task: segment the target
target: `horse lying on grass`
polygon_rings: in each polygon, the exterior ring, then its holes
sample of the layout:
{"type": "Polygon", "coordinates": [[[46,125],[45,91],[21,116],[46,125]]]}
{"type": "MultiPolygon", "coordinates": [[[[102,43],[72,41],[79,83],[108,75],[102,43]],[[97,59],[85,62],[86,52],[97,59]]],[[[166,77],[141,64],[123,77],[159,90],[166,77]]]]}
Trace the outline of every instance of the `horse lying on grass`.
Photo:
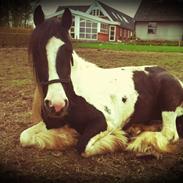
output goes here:
{"type": "Polygon", "coordinates": [[[41,6],[38,6],[34,13],[34,22],[36,27],[32,34],[30,42],[30,52],[31,53],[38,86],[35,95],[33,109],[33,115],[42,121],[22,132],[20,139],[22,146],[35,146],[40,148],[59,149],[63,149],[75,145],[79,153],[85,157],[123,150],[132,151],[138,153],[153,153],[151,154],[173,152],[172,145],[178,141],[182,131],[177,129],[177,124],[183,122],[183,84],[164,69],[157,66],[145,66],[104,69],[86,61],[80,57],[73,50],[69,34],[69,30],[72,23],[72,15],[68,8],[63,13],[62,20],[55,18],[45,20],[41,6]],[[130,142],[126,133],[131,125],[135,125],[139,122],[148,126],[149,122],[155,120],[161,120],[162,124],[160,130],[145,131],[137,134],[130,142]]]}

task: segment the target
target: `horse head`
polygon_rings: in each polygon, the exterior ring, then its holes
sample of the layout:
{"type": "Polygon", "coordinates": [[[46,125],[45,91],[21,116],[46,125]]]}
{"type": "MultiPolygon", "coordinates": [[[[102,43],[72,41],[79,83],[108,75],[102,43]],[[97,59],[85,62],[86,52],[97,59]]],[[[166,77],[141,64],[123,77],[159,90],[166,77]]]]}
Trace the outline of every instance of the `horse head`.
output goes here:
{"type": "Polygon", "coordinates": [[[33,18],[34,20],[35,28],[32,34],[30,41],[30,52],[32,55],[33,60],[33,64],[36,76],[37,81],[41,89],[43,96],[43,103],[42,107],[43,113],[53,117],[60,117],[65,115],[68,109],[69,105],[69,101],[65,91],[65,88],[70,82],[72,52],[73,50],[69,34],[69,30],[72,24],[72,15],[69,9],[65,9],[63,14],[62,19],[56,18],[45,19],[44,13],[40,5],[35,9],[33,18]]]}

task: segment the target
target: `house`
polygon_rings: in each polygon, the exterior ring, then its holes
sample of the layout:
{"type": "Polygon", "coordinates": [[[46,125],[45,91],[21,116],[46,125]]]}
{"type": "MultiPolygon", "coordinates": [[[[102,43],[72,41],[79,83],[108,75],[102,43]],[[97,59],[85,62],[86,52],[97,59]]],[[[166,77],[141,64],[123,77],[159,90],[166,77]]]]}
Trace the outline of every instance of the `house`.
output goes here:
{"type": "Polygon", "coordinates": [[[146,0],[142,0],[139,8],[134,18],[135,18],[135,34],[137,39],[146,40],[158,40],[177,41],[181,41],[183,38],[183,2],[180,1],[182,0],[152,0],[148,1],[146,0]]]}
{"type": "Polygon", "coordinates": [[[56,17],[61,17],[63,13],[65,8],[69,8],[71,10],[73,17],[73,23],[70,31],[73,39],[81,40],[106,41],[121,41],[130,39],[133,33],[134,29],[134,19],[129,16],[99,1],[93,1],[93,3],[89,6],[61,6],[57,8],[56,12],[48,17],[47,18],[53,17],[58,16],[56,17]]]}

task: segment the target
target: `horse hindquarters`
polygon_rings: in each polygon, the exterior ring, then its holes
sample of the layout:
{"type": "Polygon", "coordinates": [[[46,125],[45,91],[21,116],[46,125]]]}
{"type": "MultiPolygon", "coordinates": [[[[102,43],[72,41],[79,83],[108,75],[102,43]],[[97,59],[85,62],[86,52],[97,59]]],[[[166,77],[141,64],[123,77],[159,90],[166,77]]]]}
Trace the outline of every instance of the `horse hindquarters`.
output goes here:
{"type": "MultiPolygon", "coordinates": [[[[152,153],[156,155],[158,153],[171,152],[175,150],[175,146],[171,146],[179,139],[178,131],[177,133],[176,121],[177,117],[179,117],[183,115],[183,90],[179,82],[174,78],[170,75],[166,73],[162,73],[155,79],[159,80],[159,87],[158,96],[157,101],[158,99],[158,104],[161,110],[162,124],[162,128],[160,132],[144,132],[137,136],[135,140],[129,144],[128,148],[126,149],[133,151],[143,153],[152,153]]],[[[180,123],[178,129],[181,135],[181,132],[182,134],[180,123]]]]}

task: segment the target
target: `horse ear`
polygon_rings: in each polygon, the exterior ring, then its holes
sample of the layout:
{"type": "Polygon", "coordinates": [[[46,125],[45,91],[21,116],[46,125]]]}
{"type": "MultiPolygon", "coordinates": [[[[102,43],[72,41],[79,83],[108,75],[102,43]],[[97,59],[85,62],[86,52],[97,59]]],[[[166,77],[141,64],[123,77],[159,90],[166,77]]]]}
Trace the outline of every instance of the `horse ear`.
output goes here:
{"type": "Polygon", "coordinates": [[[34,14],[34,16],[33,17],[35,26],[37,26],[41,24],[43,22],[44,22],[45,17],[44,14],[43,10],[42,9],[41,5],[40,5],[35,9],[34,14]]]}
{"type": "Polygon", "coordinates": [[[68,9],[70,8],[66,8],[63,14],[61,22],[62,27],[67,28],[65,29],[69,30],[72,24],[72,15],[70,10],[68,9]]]}

